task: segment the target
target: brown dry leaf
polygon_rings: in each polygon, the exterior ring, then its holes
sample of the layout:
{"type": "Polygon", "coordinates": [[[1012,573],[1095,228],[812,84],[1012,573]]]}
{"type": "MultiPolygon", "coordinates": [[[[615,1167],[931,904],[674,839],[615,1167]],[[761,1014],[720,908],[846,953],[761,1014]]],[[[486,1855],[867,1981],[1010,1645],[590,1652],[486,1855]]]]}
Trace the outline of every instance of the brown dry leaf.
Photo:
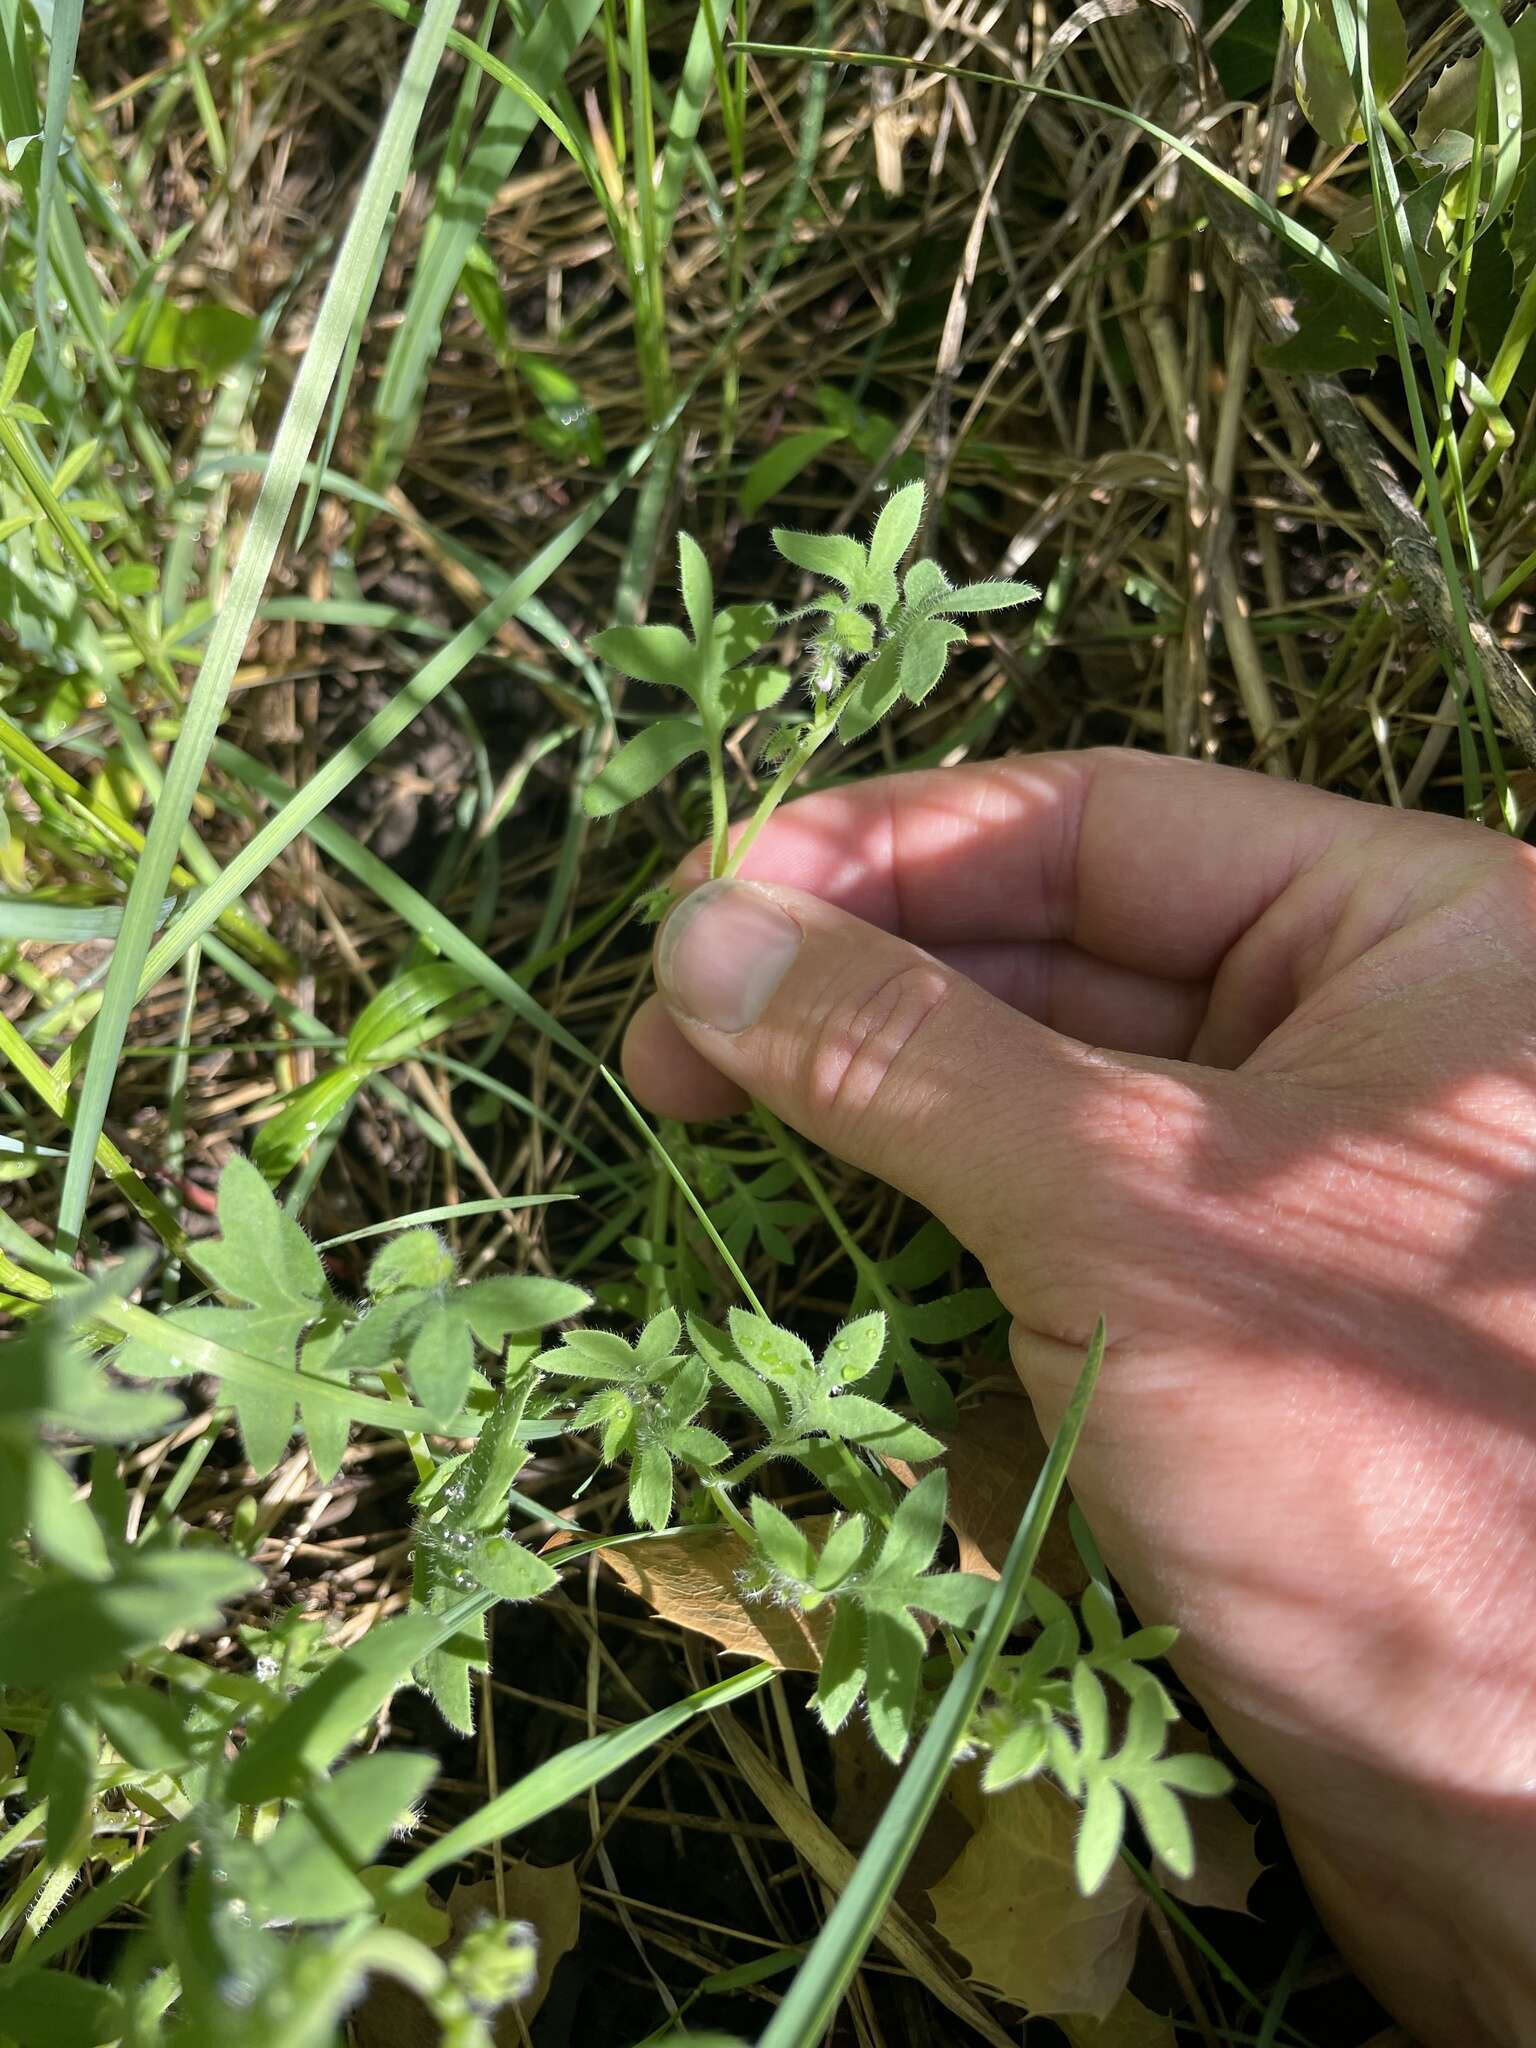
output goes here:
{"type": "Polygon", "coordinates": [[[1171,2019],[1150,2010],[1127,1991],[1104,2018],[1072,2017],[1062,2022],[1065,2031],[1075,2048],[1177,2048],[1177,2035],[1171,2019]]]}
{"type": "Polygon", "coordinates": [[[1227,1799],[1191,1799],[1185,1804],[1195,1843],[1197,1865],[1188,1880],[1174,1877],[1160,1861],[1152,1866],[1159,1885],[1188,1905],[1246,1913],[1250,1889],[1266,1868],[1258,1857],[1254,1846],[1256,1830],[1227,1799]]]}
{"type": "MultiPolygon", "coordinates": [[[[1246,1913],[1249,1891],[1265,1869],[1255,1850],[1256,1828],[1226,1799],[1189,1799],[1184,1805],[1194,1839],[1196,1858],[1194,1873],[1187,1880],[1175,1877],[1160,1860],[1153,1863],[1153,1872],[1161,1887],[1188,1905],[1246,1913]]],[[[1170,1730],[1170,1747],[1179,1752],[1211,1755],[1210,1744],[1201,1732],[1181,1719],[1170,1730]]]]}
{"type": "MultiPolygon", "coordinates": [[[[710,1638],[728,1654],[739,1654],[797,1671],[818,1671],[831,1619],[831,1608],[817,1609],[810,1616],[744,1597],[736,1577],[751,1557],[741,1538],[729,1528],[700,1528],[638,1544],[602,1550],[599,1555],[621,1581],[659,1616],[710,1638]]],[[[816,1541],[826,1518],[811,1518],[803,1525],[816,1541]]]]}
{"type": "MultiPolygon", "coordinates": [[[[1021,1396],[995,1394],[961,1410],[953,1429],[936,1431],[946,1449],[942,1464],[949,1477],[947,1518],[957,1537],[960,1569],[996,1579],[1048,1450],[1028,1401],[1021,1396]]],[[[1052,1519],[1036,1569],[1039,1577],[1062,1597],[1073,1598],[1084,1589],[1088,1578],[1069,1533],[1064,1507],[1052,1519]]],[[[889,1460],[890,1469],[908,1487],[933,1467],[889,1460]]]]}
{"type": "Polygon", "coordinates": [[[1108,2016],[1124,1994],[1134,1959],[1145,1898],[1129,1873],[1118,1863],[1094,1899],[1080,1897],[1073,1877],[1073,1846],[1078,1820],[1077,1808],[1049,1783],[1037,1779],[993,1795],[956,1798],[977,1831],[942,1881],[929,1889],[939,1932],[971,1968],[973,1978],[1034,2013],[1108,2016]]]}
{"type": "MultiPolygon", "coordinates": [[[[524,1862],[506,1862],[503,1867],[504,1918],[530,1922],[538,1936],[538,1970],[533,1988],[514,2010],[506,2008],[494,2023],[493,2036],[498,2048],[524,2048],[527,2027],[543,2005],[556,1965],[577,1943],[581,1899],[573,1862],[545,1868],[524,1862]]],[[[351,2039],[357,2048],[437,2048],[442,2031],[425,2006],[402,1982],[380,1975],[371,1980],[365,1999],[351,2017],[351,2039]]],[[[494,1878],[476,1883],[455,1885],[443,1917],[448,1936],[443,1952],[448,1955],[468,1931],[482,1919],[502,1917],[494,1878]]]]}
{"type": "Polygon", "coordinates": [[[517,2020],[529,2025],[544,2003],[556,1965],[577,1945],[580,1922],[580,1890],[574,1862],[544,1867],[521,1861],[504,1863],[500,1897],[495,1877],[471,1884],[457,1883],[446,1904],[456,1941],[487,1917],[531,1923],[537,1934],[537,1974],[531,1991],[517,2003],[517,2013],[507,2010],[497,2020],[493,2034],[499,2048],[519,2048],[524,2037],[517,2020]]]}

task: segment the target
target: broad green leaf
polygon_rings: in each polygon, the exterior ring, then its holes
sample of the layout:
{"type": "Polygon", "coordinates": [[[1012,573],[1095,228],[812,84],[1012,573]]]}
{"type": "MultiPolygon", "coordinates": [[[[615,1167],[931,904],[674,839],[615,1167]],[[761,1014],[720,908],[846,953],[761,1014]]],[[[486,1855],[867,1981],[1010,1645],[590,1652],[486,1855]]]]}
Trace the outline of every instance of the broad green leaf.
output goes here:
{"type": "Polygon", "coordinates": [[[844,428],[834,426],[797,432],[782,439],[753,462],[744,479],[739,499],[742,515],[750,519],[829,448],[846,438],[844,428]]]}
{"type": "Polygon", "coordinates": [[[914,705],[924,702],[943,675],[951,646],[967,638],[962,628],[940,619],[920,619],[914,624],[901,647],[898,674],[901,691],[914,705]]]}
{"type": "Polygon", "coordinates": [[[807,1377],[812,1372],[814,1363],[809,1347],[799,1338],[762,1317],[734,1307],[728,1318],[731,1339],[744,1360],[767,1379],[785,1384],[807,1377]]]}
{"type": "Polygon", "coordinates": [[[460,966],[444,961],[434,961],[410,968],[395,977],[365,1006],[348,1035],[345,1056],[348,1063],[362,1066],[400,1058],[430,1036],[433,1017],[472,986],[472,979],[460,966]]]}
{"type": "Polygon", "coordinates": [[[775,527],[771,536],[775,548],[788,562],[811,573],[847,587],[858,583],[867,573],[866,551],[862,545],[847,535],[818,535],[775,527]]]}
{"type": "Polygon", "coordinates": [[[199,1247],[200,1262],[221,1289],[236,1299],[258,1305],[319,1303],[328,1291],[322,1262],[306,1234],[279,1204],[260,1173],[248,1159],[238,1153],[230,1158],[219,1177],[216,1203],[221,1238],[199,1247]]]}
{"type": "Polygon", "coordinates": [[[681,594],[696,644],[702,646],[712,633],[714,613],[713,583],[707,560],[697,542],[687,532],[679,531],[677,538],[679,557],[681,594]]]}
{"type": "Polygon", "coordinates": [[[913,482],[893,492],[880,511],[869,546],[868,555],[870,568],[877,572],[895,572],[913,543],[922,520],[925,501],[925,488],[921,482],[913,482]]]}
{"type": "Polygon", "coordinates": [[[28,1797],[49,1802],[45,1828],[45,1848],[49,1857],[61,1863],[75,1851],[75,1838],[87,1821],[95,1788],[99,1743],[94,1727],[71,1699],[61,1699],[54,1704],[35,1742],[27,1777],[28,1797]]]}
{"type": "Polygon", "coordinates": [[[33,1544],[42,1555],[82,1578],[101,1581],[110,1579],[112,1569],[102,1531],[88,1506],[77,1498],[74,1483],[58,1462],[39,1444],[26,1461],[27,1512],[33,1544]]]}
{"type": "Polygon", "coordinates": [[[455,1305],[480,1341],[489,1349],[497,1349],[510,1336],[527,1335],[578,1314],[590,1306],[592,1297],[584,1290],[569,1283],[535,1275],[504,1275],[474,1282],[460,1292],[455,1305]]]}
{"type": "Polygon", "coordinates": [[[252,1146],[252,1160],[266,1183],[276,1185],[308,1155],[318,1137],[341,1115],[367,1081],[366,1069],[343,1063],[316,1075],[258,1128],[252,1146]]]}
{"type": "Polygon", "coordinates": [[[467,1569],[480,1586],[507,1602],[523,1602],[538,1598],[557,1582],[558,1574],[549,1562],[505,1535],[494,1535],[481,1540],[467,1555],[467,1569]]]}
{"type": "Polygon", "coordinates": [[[187,1719],[172,1696],[140,1683],[102,1684],[92,1686],[87,1695],[89,1712],[115,1750],[139,1770],[181,1770],[192,1760],[187,1719]]]}
{"type": "Polygon", "coordinates": [[[698,652],[679,627],[660,624],[640,626],[616,626],[605,629],[593,637],[592,648],[602,659],[632,678],[660,687],[675,688],[692,697],[696,694],[699,677],[698,652]]]}
{"type": "Polygon", "coordinates": [[[162,300],[152,311],[149,301],[124,333],[121,349],[153,370],[189,372],[207,385],[227,374],[257,347],[262,335],[262,323],[254,317],[211,302],[182,307],[162,300]]]}
{"type": "Polygon", "coordinates": [[[473,1347],[470,1329],[452,1301],[425,1311],[406,1356],[415,1395],[437,1429],[448,1430],[460,1413],[469,1390],[473,1368],[473,1347]]]}
{"type": "Polygon", "coordinates": [[[855,1394],[840,1394],[820,1401],[813,1411],[816,1421],[832,1433],[869,1447],[884,1456],[919,1461],[943,1455],[943,1444],[921,1428],[874,1401],[855,1394]]]}
{"type": "Polygon", "coordinates": [[[703,728],[694,721],[680,716],[660,719],[634,736],[615,754],[582,793],[582,806],[590,817],[608,817],[653,789],[663,778],[691,756],[704,751],[707,742],[703,728]]]}
{"type": "Polygon", "coordinates": [[[139,1545],[123,1556],[111,1581],[100,1584],[49,1577],[11,1598],[0,1598],[0,1670],[8,1685],[57,1693],[78,1682],[115,1671],[134,1656],[172,1634],[211,1627],[217,1622],[222,1604],[261,1585],[261,1574],[241,1559],[209,1545],[177,1551],[139,1545]]]}
{"type": "Polygon", "coordinates": [[[859,1316],[843,1326],[829,1342],[823,1352],[820,1364],[821,1374],[835,1385],[844,1385],[864,1377],[879,1364],[886,1342],[886,1318],[882,1312],[876,1311],[859,1316]]]}
{"type": "Polygon", "coordinates": [[[6,2034],[22,2048],[102,2048],[123,2038],[125,2022],[121,1999],[111,1988],[78,1975],[52,1970],[21,1970],[0,1971],[0,2003],[6,2034]]]}
{"type": "Polygon", "coordinates": [[[406,1290],[428,1290],[448,1286],[453,1282],[457,1270],[453,1254],[433,1230],[423,1228],[407,1231],[392,1240],[370,1260],[367,1278],[367,1293],[375,1300],[406,1290]]]}
{"type": "Polygon", "coordinates": [[[434,1757],[401,1751],[387,1751],[356,1759],[304,1794],[302,1805],[291,1807],[260,1845],[257,1860],[262,1876],[261,1892],[251,1905],[259,1915],[298,1924],[337,1920],[372,1909],[372,1895],[355,1873],[372,1862],[403,1821],[408,1822],[439,1767],[434,1757]]]}
{"type": "Polygon", "coordinates": [[[988,581],[955,587],[923,599],[922,609],[928,614],[951,613],[973,614],[1015,607],[1038,598],[1040,592],[1026,582],[988,581]]]}

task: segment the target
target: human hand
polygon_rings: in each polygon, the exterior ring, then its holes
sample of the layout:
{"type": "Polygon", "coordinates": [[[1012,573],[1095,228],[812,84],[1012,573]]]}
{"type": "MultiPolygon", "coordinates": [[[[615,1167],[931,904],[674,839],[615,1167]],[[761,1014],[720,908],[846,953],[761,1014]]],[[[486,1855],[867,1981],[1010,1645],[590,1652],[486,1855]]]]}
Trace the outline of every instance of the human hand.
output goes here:
{"type": "Polygon", "coordinates": [[[1013,1356],[1047,1433],[1055,1426],[1101,1313],[1111,1344],[1071,1478],[1106,1559],[1143,1619],[1181,1627],[1176,1663],[1231,1748],[1273,1793],[1320,1909],[1359,1971],[1421,2040],[1462,2048],[1536,2041],[1536,854],[1478,827],[1373,807],[1243,773],[1124,752],[1095,751],[912,774],[805,799],[780,812],[752,850],[741,882],[696,889],[658,935],[660,996],[635,1017],[624,1051],[631,1086],[656,1112],[693,1119],[729,1113],[749,1092],[804,1135],[925,1203],[979,1257],[1013,1319],[1013,1356]]]}

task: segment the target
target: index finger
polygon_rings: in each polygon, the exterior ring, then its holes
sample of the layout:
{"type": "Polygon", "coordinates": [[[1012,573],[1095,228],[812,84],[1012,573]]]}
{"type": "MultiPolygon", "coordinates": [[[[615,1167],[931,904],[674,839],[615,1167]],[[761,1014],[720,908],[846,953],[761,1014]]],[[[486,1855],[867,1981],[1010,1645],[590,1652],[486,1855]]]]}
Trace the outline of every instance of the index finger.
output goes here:
{"type": "MultiPolygon", "coordinates": [[[[1125,750],[1101,749],[979,763],[873,779],[789,803],[764,827],[743,864],[742,876],[803,889],[928,949],[980,942],[1065,942],[1116,966],[1173,979],[1208,980],[1237,941],[1293,881],[1342,842],[1361,844],[1400,819],[1356,801],[1245,771],[1125,750]]],[[[691,887],[707,876],[707,856],[697,852],[684,863],[678,879],[691,887]]]]}

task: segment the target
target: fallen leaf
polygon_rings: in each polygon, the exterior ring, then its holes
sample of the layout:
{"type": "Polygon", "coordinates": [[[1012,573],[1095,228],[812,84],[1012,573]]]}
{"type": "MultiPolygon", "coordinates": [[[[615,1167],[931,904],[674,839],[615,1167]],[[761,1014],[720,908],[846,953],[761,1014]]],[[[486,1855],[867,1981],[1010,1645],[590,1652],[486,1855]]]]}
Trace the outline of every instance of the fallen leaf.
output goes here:
{"type": "Polygon", "coordinates": [[[499,2048],[519,2048],[525,2036],[517,2021],[530,2024],[544,2002],[556,1965],[576,1946],[580,1924],[580,1891],[574,1861],[550,1867],[520,1861],[504,1863],[500,1894],[494,1877],[471,1884],[457,1883],[446,1904],[456,1941],[486,1918],[527,1922],[536,1930],[538,1969],[533,1988],[517,2002],[516,2013],[509,2009],[499,2016],[492,2033],[499,2048]]]}
{"type": "Polygon", "coordinates": [[[1075,2048],[1177,2048],[1177,2035],[1171,2019],[1150,2010],[1127,1991],[1103,2019],[1075,2015],[1061,2022],[1075,2048]]]}
{"type": "MultiPolygon", "coordinates": [[[[739,1654],[797,1671],[818,1671],[831,1620],[831,1605],[807,1615],[744,1595],[737,1577],[753,1555],[734,1530],[717,1527],[683,1531],[643,1543],[602,1549],[598,1554],[625,1586],[661,1617],[708,1637],[729,1654],[739,1654]]],[[[817,1542],[826,1527],[826,1518],[810,1518],[802,1525],[817,1542]]]]}
{"type": "MultiPolygon", "coordinates": [[[[441,1952],[448,1956],[468,1932],[487,1917],[529,1922],[537,1933],[538,1971],[532,1990],[514,2008],[504,2008],[491,2027],[496,2048],[524,2048],[529,2026],[545,2000],[556,1965],[577,1944],[581,1897],[573,1863],[544,1867],[518,1861],[504,1863],[501,1907],[494,1878],[455,1886],[443,1912],[430,1908],[445,1934],[441,1952]]],[[[437,2048],[442,2030],[423,2002],[399,1980],[379,1975],[371,1980],[365,1998],[351,2017],[351,2038],[358,2048],[437,2048]]]]}
{"type": "Polygon", "coordinates": [[[977,1832],[943,1879],[928,1890],[940,1934],[970,1966],[972,1978],[1033,2013],[1108,2016],[1124,1994],[1133,1962],[1145,1898],[1128,1871],[1117,1863],[1097,1896],[1085,1900],[1078,1892],[1073,1875],[1073,1849],[1079,1810],[1046,1780],[1031,1780],[990,1796],[976,1790],[957,1787],[956,1800],[977,1832]]]}
{"type": "MultiPolygon", "coordinates": [[[[1161,1887],[1188,1905],[1246,1913],[1250,1890],[1266,1868],[1255,1851],[1256,1827],[1244,1818],[1229,1798],[1190,1799],[1184,1804],[1195,1844],[1195,1867],[1189,1879],[1176,1878],[1159,1859],[1152,1864],[1153,1873],[1161,1887]]],[[[1210,1755],[1210,1744],[1198,1730],[1181,1720],[1170,1729],[1170,1747],[1181,1752],[1210,1755]]]]}
{"type": "MultiPolygon", "coordinates": [[[[946,1447],[942,1465],[949,1478],[947,1519],[958,1540],[960,1569],[997,1579],[1048,1449],[1026,1398],[995,1393],[961,1410],[953,1429],[934,1431],[946,1447]]],[[[1088,1577],[1071,1539],[1064,1505],[1052,1518],[1036,1569],[1038,1577],[1064,1598],[1073,1598],[1085,1588],[1088,1577]]],[[[934,1465],[886,1461],[902,1483],[910,1487],[934,1465]]]]}

